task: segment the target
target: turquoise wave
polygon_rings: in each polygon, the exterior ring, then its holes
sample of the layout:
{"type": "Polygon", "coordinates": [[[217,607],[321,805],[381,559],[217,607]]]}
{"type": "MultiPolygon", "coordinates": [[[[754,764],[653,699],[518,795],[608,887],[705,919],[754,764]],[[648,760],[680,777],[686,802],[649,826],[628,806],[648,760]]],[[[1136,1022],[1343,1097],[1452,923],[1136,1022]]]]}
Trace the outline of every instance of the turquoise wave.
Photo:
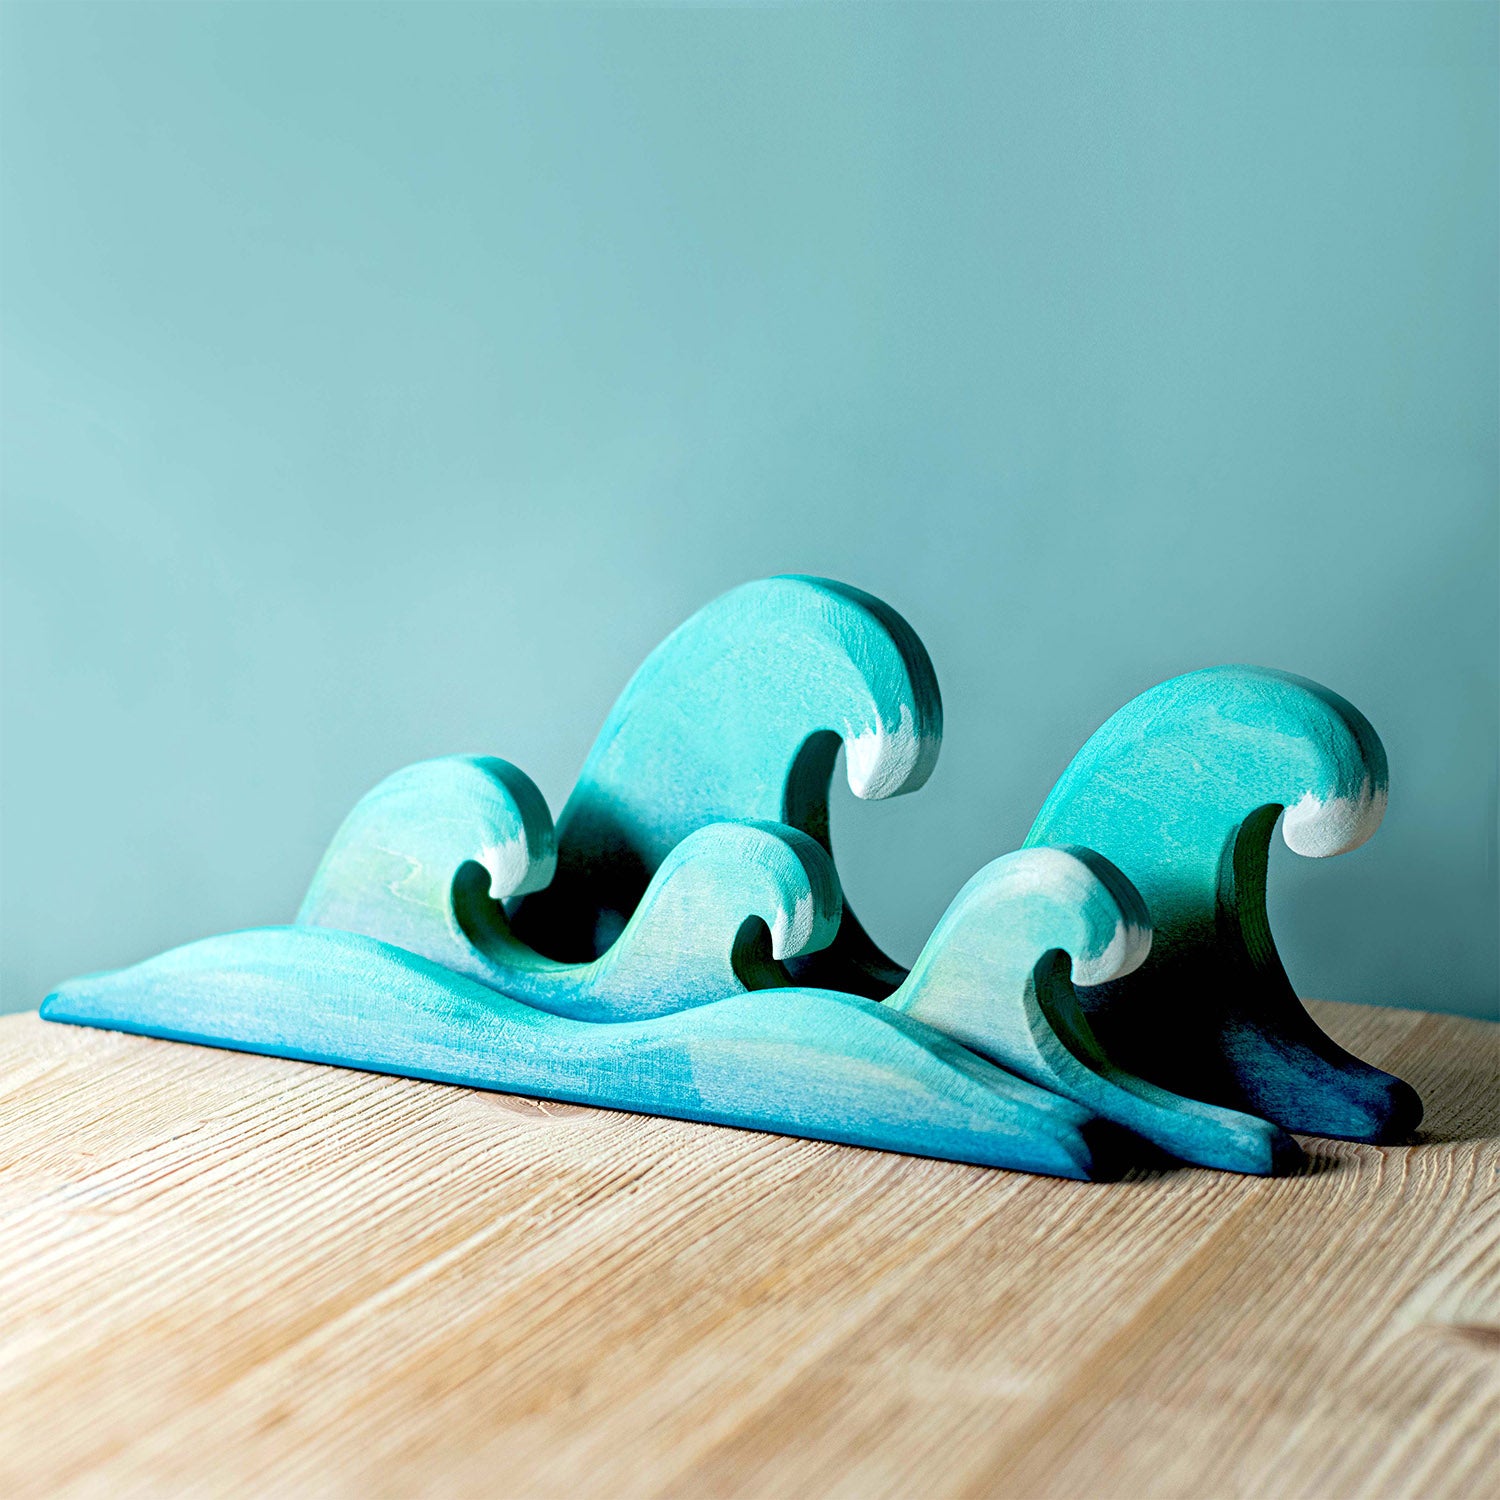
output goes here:
{"type": "Polygon", "coordinates": [[[1171,1089],[1266,1117],[1294,1131],[1365,1140],[1400,1139],[1421,1120],[1421,1101],[1408,1084],[1351,1056],[1318,1027],[1296,996],[1274,945],[1265,906],[1269,845],[1279,817],[1289,848],[1322,858],[1356,848],[1375,832],[1385,809],[1388,779],[1385,752],[1372,726],[1350,703],[1315,682],[1271,669],[1237,666],[1194,672],[1159,685],[1128,703],[1090,738],[1049,795],[1026,841],[1028,846],[1078,842],[1096,850],[1120,868],[1144,898],[1155,934],[1151,958],[1136,973],[1079,993],[1084,1008],[1107,1053],[1122,1067],[1171,1089]]]}
{"type": "Polygon", "coordinates": [[[839,884],[829,854],[809,836],[777,823],[727,822],[696,829],[668,852],[615,942],[595,960],[572,964],[542,955],[514,935],[503,901],[544,884],[551,873],[554,847],[551,822],[540,793],[517,767],[490,757],[446,757],[403,769],[364,796],[334,837],[298,914],[297,924],[363,933],[411,951],[532,1005],[580,1020],[612,1021],[647,1017],[790,981],[780,961],[830,942],[838,928],[842,908],[839,884]]]}

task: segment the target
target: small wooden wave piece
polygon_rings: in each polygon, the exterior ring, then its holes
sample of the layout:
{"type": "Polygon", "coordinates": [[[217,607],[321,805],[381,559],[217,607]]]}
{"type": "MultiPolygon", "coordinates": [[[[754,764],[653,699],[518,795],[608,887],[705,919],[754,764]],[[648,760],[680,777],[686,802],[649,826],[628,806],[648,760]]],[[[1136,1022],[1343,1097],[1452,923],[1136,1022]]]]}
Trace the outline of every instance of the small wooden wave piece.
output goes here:
{"type": "Polygon", "coordinates": [[[1272,939],[1265,903],[1269,846],[1279,816],[1285,842],[1296,853],[1323,858],[1357,848],[1376,831],[1385,809],[1388,777],[1385,752],[1373,727],[1350,703],[1316,682],[1268,668],[1229,666],[1193,672],[1158,685],[1125,705],[1089,739],[1048,797],[1026,844],[1084,843],[1118,866],[1144,898],[1155,934],[1149,960],[1132,973],[1081,988],[1080,1003],[1105,1051],[1117,1064],[1166,1088],[1263,1116],[1288,1130],[1365,1141],[1398,1140],[1416,1127],[1423,1113],[1420,1098],[1408,1084],[1349,1055],[1315,1024],[1291,986],[1272,939]]]}
{"type": "Polygon", "coordinates": [[[884,1005],[925,1021],[1022,1077],[1076,1100],[1184,1161],[1241,1173],[1273,1176],[1302,1163],[1303,1152],[1285,1131],[1256,1115],[1203,1102],[1159,1087],[1117,1065],[1101,1046],[1080,1006],[1075,986],[1124,981],[1148,960],[1153,935],[1145,903],[1121,871],[1093,850],[1076,848],[1027,848],[985,866],[959,893],[922,951],[911,973],[884,1005]]]}
{"type": "MultiPolygon", "coordinates": [[[[619,938],[599,959],[573,965],[541,956],[512,934],[502,901],[546,874],[552,845],[541,795],[516,767],[485,757],[453,757],[406,768],[371,791],[348,817],[320,867],[297,920],[304,924],[348,929],[409,949],[529,1004],[576,1019],[616,1022],[670,1013],[751,990],[791,986],[782,960],[829,944],[840,923],[839,889],[830,856],[806,834],[775,824],[712,824],[691,834],[668,854],[619,938]]],[[[1184,1161],[1264,1175],[1295,1165],[1301,1153],[1285,1133],[1258,1118],[1171,1094],[1111,1064],[1081,1013],[1073,985],[1128,973],[1146,959],[1151,930],[1142,900],[1115,867],[1086,849],[1033,849],[997,860],[976,875],[951,906],[908,977],[885,1003],[888,1009],[920,1019],[1008,1070],[1093,1110],[1184,1161]]]]}
{"type": "Polygon", "coordinates": [[[753,989],[788,983],[780,960],[827,945],[838,930],[842,908],[839,883],[829,854],[808,835],[775,823],[721,822],[697,828],[667,853],[615,941],[597,958],[575,963],[547,957],[514,935],[503,902],[544,886],[553,873],[555,841],[550,816],[540,792],[517,766],[490,756],[455,756],[424,762],[395,773],[363,797],[335,835],[298,913],[297,924],[354,931],[408,949],[535,1007],[578,1020],[624,1021],[664,1014],[753,989]]]}

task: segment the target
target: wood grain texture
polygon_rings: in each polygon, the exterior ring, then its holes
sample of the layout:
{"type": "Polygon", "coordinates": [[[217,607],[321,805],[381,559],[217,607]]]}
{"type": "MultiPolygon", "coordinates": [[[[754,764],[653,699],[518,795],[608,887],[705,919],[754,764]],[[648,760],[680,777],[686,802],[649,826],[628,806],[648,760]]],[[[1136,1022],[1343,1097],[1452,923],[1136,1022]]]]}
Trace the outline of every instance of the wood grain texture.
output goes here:
{"type": "Polygon", "coordinates": [[[0,1492],[8,1496],[236,1495],[791,1496],[1466,1496],[1493,1493],[1500,1452],[1500,1222],[1496,1027],[1450,1018],[1322,1004],[1316,1018],[1346,1046],[1412,1079],[1430,1103],[1421,1144],[1390,1148],[1313,1140],[1308,1174],[1270,1181],[1183,1169],[1100,1187],[222,1052],[11,1017],[0,1025],[0,1492]]]}

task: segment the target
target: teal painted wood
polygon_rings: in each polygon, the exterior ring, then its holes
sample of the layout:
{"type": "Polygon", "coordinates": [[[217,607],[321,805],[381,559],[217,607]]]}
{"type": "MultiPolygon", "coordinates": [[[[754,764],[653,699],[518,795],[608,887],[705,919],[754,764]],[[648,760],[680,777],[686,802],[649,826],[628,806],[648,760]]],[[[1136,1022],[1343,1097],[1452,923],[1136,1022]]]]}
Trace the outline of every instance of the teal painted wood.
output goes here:
{"type": "Polygon", "coordinates": [[[843,906],[830,855],[808,835],[778,824],[716,823],[697,829],[668,851],[619,936],[596,960],[574,964],[545,957],[513,936],[502,901],[545,884],[555,859],[551,822],[539,790],[516,767],[492,757],[457,757],[429,761],[396,772],[363,797],[336,834],[298,914],[297,923],[361,933],[416,953],[532,1005],[580,1020],[618,1021],[658,1015],[788,981],[779,961],[827,944],[837,931],[843,906]]]}
{"type": "Polygon", "coordinates": [[[337,831],[314,876],[296,922],[366,933],[462,970],[468,947],[452,924],[450,891],[456,871],[467,860],[481,867],[497,900],[544,888],[556,872],[556,844],[551,814],[541,793],[527,775],[509,762],[490,756],[449,756],[412,765],[393,773],[362,797],[337,831]]]}
{"type": "MultiPolygon", "coordinates": [[[[822,579],[783,576],[746,584],[710,603],[668,637],[636,673],[610,713],[557,824],[557,875],[546,890],[525,897],[513,911],[514,932],[540,951],[571,962],[595,958],[613,942],[667,854],[689,834],[714,821],[744,819],[782,823],[809,834],[828,848],[828,795],[838,747],[844,745],[849,784],[859,798],[883,798],[915,790],[925,782],[937,758],[942,728],[941,698],[929,656],[910,626],[888,605],[850,586],[822,579]]],[[[846,905],[837,938],[824,948],[793,957],[787,966],[800,983],[880,997],[890,993],[905,972],[874,945],[846,905]]]]}
{"type": "Polygon", "coordinates": [[[1338,1049],[1307,1017],[1280,968],[1265,917],[1266,855],[1278,812],[1291,847],[1317,856],[1356,846],[1378,825],[1385,794],[1385,757],[1370,725],[1342,699],[1302,679],[1252,668],[1226,668],[1174,680],[1130,703],[1090,740],[1051,795],[1023,851],[990,864],[960,893],[909,975],[877,949],[842,902],[828,847],[827,797],[840,744],[858,795],[889,796],[922,785],[938,752],[942,709],[927,654],[900,616],[858,590],[816,579],[780,578],[746,586],[708,606],[656,650],[615,706],[555,832],[541,794],[517,767],[489,757],[451,757],[399,771],[360,801],[332,843],[293,927],[211,939],[127,971],[67,984],[43,1008],[49,1018],[1068,1175],[1092,1173],[1107,1119],[1187,1160],[1249,1173],[1281,1170],[1300,1158],[1282,1128],[1375,1140],[1406,1132],[1421,1115],[1414,1092],[1338,1049]],[[947,1109],[957,1100],[973,1113],[976,1144],[947,1109]],[[738,1079],[696,1094],[701,1077],[738,1079]],[[991,1104],[973,1105],[976,1078],[991,1104]]]}
{"type": "MultiPolygon", "coordinates": [[[[1403,1134],[1421,1115],[1415,1093],[1337,1048],[1308,1018],[1281,973],[1264,917],[1264,875],[1218,880],[1225,847],[1254,862],[1257,780],[1275,784],[1266,799],[1288,803],[1287,837],[1301,853],[1331,853],[1362,838],[1383,804],[1386,766],[1377,736],[1351,706],[1300,678],[1248,668],[1193,675],[1200,697],[1146,754],[1124,753],[1102,730],[1051,796],[1027,843],[1098,847],[1141,885],[1165,942],[1141,977],[1084,993],[1098,1044],[1117,1066],[1188,1097],[1267,1116],[1287,1128],[1366,1139],[1403,1134]],[[1111,996],[1143,994],[1169,972],[1187,987],[1227,983],[1239,998],[1192,1007],[1165,999],[1147,1011],[1178,1018],[1141,1036],[1112,1022],[1111,996]],[[1185,857],[1197,872],[1184,910],[1176,862],[1185,857]],[[1195,974],[1177,956],[1194,946],[1201,961],[1195,974]],[[1201,936],[1221,924],[1238,930],[1222,941],[1201,936]],[[1202,840],[1180,838],[1181,828],[1201,822],[1202,840]],[[1252,706],[1248,725],[1235,719],[1241,701],[1252,706]],[[1221,685],[1230,695],[1221,714],[1213,698],[1221,685]],[[1091,786],[1095,760],[1108,767],[1091,786]],[[1177,831],[1153,843],[1163,825],[1177,831]]],[[[709,820],[734,817],[775,819],[828,843],[827,796],[837,744],[845,743],[852,787],[866,797],[910,790],[926,781],[941,737],[941,704],[930,662],[911,628],[881,601],[825,579],[783,578],[746,585],[708,606],[663,643],[631,682],[606,723],[559,823],[559,876],[547,890],[521,899],[513,913],[515,929],[546,953],[591,957],[607,947],[672,843],[709,820]]],[[[797,982],[883,998],[900,986],[905,972],[874,945],[847,906],[834,942],[786,961],[797,982]]],[[[1114,736],[1128,740],[1132,725],[1117,719],[1114,736]]]]}
{"type": "Polygon", "coordinates": [[[1101,1047],[1079,1005],[1074,984],[1100,985],[1138,971],[1150,952],[1153,935],[1143,900],[1118,869],[1087,849],[1040,847],[1003,856],[976,873],[951,904],[908,977],[884,1005],[922,1020],[1022,1077],[1087,1106],[1186,1161],[1237,1172],[1266,1175],[1291,1169],[1303,1160],[1299,1146],[1283,1131],[1256,1116],[1189,1099],[1146,1082],[1114,1065],[1101,1047]]]}
{"type": "Polygon", "coordinates": [[[743,995],[651,1019],[610,1024],[577,1021],[523,1004],[427,960],[374,939],[329,929],[287,926],[204,939],[115,974],[72,980],[46,999],[41,1014],[53,1020],[467,1085],[1066,1177],[1087,1178],[1109,1170],[1114,1130],[1085,1108],[1012,1077],[920,1022],[860,997],[797,989],[743,995]]]}
{"type": "Polygon", "coordinates": [[[1421,1101],[1409,1085],[1359,1061],[1323,1034],[1297,999],[1272,941],[1265,908],[1269,842],[1281,810],[1284,840],[1297,853],[1320,858],[1356,848],[1375,832],[1385,808],[1388,778],[1384,749],[1369,722],[1343,698],[1306,679],[1267,669],[1233,666],[1195,672],[1160,684],[1123,707],[1088,741],[1051,792],[1026,841],[1028,846],[1073,843],[1096,849],[1123,871],[1145,899],[1155,935],[1149,960],[1130,975],[1080,991],[1080,1001],[1106,1054],[1121,1066],[1174,1091],[1263,1116],[1289,1130],[1360,1140],[1396,1139],[1410,1132],[1421,1118],[1421,1101]]]}
{"type": "MultiPolygon", "coordinates": [[[[316,876],[297,921],[365,934],[427,957],[525,1002],[575,1019],[613,1022],[664,1014],[790,981],[775,961],[828,942],[839,924],[839,890],[830,857],[811,838],[781,825],[711,823],[670,850],[619,938],[599,959],[576,965],[545,958],[513,937],[501,901],[520,886],[532,887],[551,858],[550,828],[538,792],[515,767],[484,757],[452,757],[407,768],[374,788],[345,820],[316,876]]],[[[999,859],[970,882],[933,934],[911,976],[888,1001],[1030,1081],[1087,1105],[1183,1159],[1236,1171],[1265,1173],[1291,1165],[1301,1155],[1286,1134],[1258,1119],[1176,1096],[1124,1073],[1106,1060],[1077,1006],[1063,950],[1093,983],[1136,967],[1149,949],[1150,931],[1141,900],[1117,870],[1087,851],[1036,850],[999,859]]]]}

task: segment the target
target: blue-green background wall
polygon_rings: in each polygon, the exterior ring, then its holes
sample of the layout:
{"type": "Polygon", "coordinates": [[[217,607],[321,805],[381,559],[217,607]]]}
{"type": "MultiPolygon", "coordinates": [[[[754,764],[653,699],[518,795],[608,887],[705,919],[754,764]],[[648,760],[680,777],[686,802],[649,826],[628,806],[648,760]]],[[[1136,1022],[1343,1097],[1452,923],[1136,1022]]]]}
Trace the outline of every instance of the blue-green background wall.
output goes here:
{"type": "Polygon", "coordinates": [[[1275,854],[1272,918],[1303,992],[1484,1014],[1496,1004],[1497,447],[1497,49],[1494,5],[648,8],[10,3],[3,8],[3,870],[4,1006],[32,1006],[50,982],[215,931],[287,919],[341,814],[389,769],[436,753],[483,748],[521,763],[559,807],[603,713],[642,655],[696,605],[743,578],[791,569],[844,577],[893,601],[930,645],[946,692],[948,736],[936,777],[916,798],[835,806],[835,835],[853,901],[879,938],[909,958],[967,875],[1020,840],[1049,785],[1088,732],[1126,698],[1169,674],[1225,660],[1276,664],[1325,681],[1367,711],[1392,758],[1391,812],[1371,845],[1326,864],[1275,854]]]}

